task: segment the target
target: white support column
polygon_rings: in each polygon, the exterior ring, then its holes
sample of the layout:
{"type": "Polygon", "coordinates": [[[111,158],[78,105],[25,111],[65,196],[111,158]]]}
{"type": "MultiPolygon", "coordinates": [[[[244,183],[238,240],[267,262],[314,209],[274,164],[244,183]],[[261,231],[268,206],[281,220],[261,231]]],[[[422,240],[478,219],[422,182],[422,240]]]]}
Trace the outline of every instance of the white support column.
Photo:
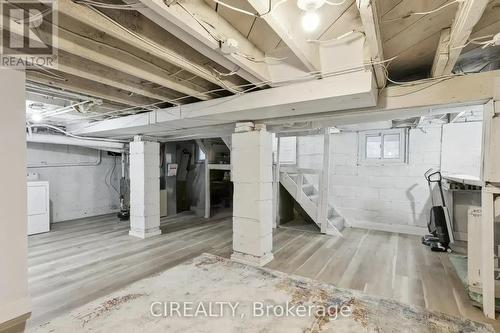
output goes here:
{"type": "Polygon", "coordinates": [[[208,155],[206,155],[206,158],[204,163],[205,173],[205,210],[204,217],[208,219],[211,215],[211,180],[210,175],[211,171],[209,167],[208,155]]]}
{"type": "Polygon", "coordinates": [[[0,331],[5,329],[15,333],[24,331],[25,322],[31,314],[31,302],[28,288],[27,267],[27,191],[26,168],[26,130],[25,123],[26,119],[25,106],[25,73],[21,71],[0,68],[0,99],[2,103],[0,111],[0,154],[2,162],[0,166],[0,294],[0,331]]]}
{"type": "Polygon", "coordinates": [[[324,131],[324,140],[323,163],[323,168],[319,186],[320,187],[319,196],[320,194],[318,209],[319,207],[318,215],[318,219],[321,224],[321,233],[327,233],[327,221],[328,217],[329,197],[329,183],[330,161],[330,132],[328,127],[324,131]]]}
{"type": "Polygon", "coordinates": [[[498,153],[498,148],[500,145],[500,137],[499,133],[500,125],[500,119],[497,114],[500,114],[500,79],[496,79],[496,91],[493,99],[485,105],[483,115],[483,143],[482,157],[483,161],[482,178],[484,182],[482,193],[481,244],[480,271],[483,301],[483,313],[489,318],[495,319],[495,288],[494,265],[494,242],[495,216],[499,213],[495,211],[495,197],[500,195],[500,159],[498,153]]]}
{"type": "Polygon", "coordinates": [[[137,137],[130,144],[130,187],[131,193],[130,204],[131,214],[129,235],[144,239],[161,234],[160,225],[160,186],[159,181],[160,171],[159,167],[160,163],[159,158],[159,143],[155,142],[141,141],[141,137],[137,137]]]}
{"type": "Polygon", "coordinates": [[[483,304],[483,311],[486,317],[495,319],[495,289],[494,266],[494,226],[495,212],[494,208],[495,194],[494,192],[500,190],[491,188],[487,187],[483,187],[482,194],[482,209],[481,232],[481,264],[480,273],[482,282],[483,304]]]}
{"type": "Polygon", "coordinates": [[[247,264],[262,266],[273,260],[272,247],[272,206],[273,202],[272,197],[273,190],[272,185],[273,180],[272,173],[272,136],[264,129],[259,130],[250,130],[246,132],[237,132],[232,135],[232,170],[234,187],[233,218],[233,253],[231,257],[233,260],[247,264]]]}
{"type": "Polygon", "coordinates": [[[280,150],[280,137],[276,136],[277,143],[276,160],[274,179],[274,185],[273,183],[274,188],[273,191],[274,203],[273,226],[273,230],[279,226],[281,218],[280,215],[280,199],[279,201],[280,193],[280,156],[279,152],[280,150]]]}

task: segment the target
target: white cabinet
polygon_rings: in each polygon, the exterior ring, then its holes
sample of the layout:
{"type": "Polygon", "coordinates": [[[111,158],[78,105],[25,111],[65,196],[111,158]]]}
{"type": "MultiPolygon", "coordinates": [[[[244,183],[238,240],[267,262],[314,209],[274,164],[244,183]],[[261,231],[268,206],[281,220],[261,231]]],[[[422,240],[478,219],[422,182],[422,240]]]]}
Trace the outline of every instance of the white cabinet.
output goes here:
{"type": "Polygon", "coordinates": [[[27,195],[28,215],[28,235],[31,235],[50,231],[50,212],[49,189],[49,183],[46,181],[28,181],[27,185],[28,187],[27,195]]]}

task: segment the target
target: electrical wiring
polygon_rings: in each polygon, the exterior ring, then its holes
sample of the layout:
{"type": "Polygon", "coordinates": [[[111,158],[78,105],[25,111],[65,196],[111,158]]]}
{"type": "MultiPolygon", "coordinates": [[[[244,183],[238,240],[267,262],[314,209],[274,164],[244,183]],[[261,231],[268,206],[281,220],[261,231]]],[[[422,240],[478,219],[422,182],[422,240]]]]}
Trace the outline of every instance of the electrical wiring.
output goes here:
{"type": "Polygon", "coordinates": [[[466,47],[471,44],[482,45],[488,44],[492,41],[478,42],[481,40],[488,38],[492,38],[496,35],[491,34],[489,35],[487,35],[478,37],[471,39],[468,40],[466,44],[452,48],[452,50],[457,49],[461,49],[466,47]]]}
{"type": "MultiPolygon", "coordinates": [[[[40,69],[36,69],[26,68],[26,71],[29,72],[34,72],[39,74],[50,78],[53,79],[61,81],[66,81],[68,80],[56,74],[50,72],[41,68],[40,69]]],[[[29,80],[29,78],[26,79],[29,80]]]]}
{"type": "Polygon", "coordinates": [[[216,29],[209,23],[203,20],[198,19],[194,13],[193,13],[180,3],[175,3],[179,6],[195,20],[211,37],[218,42],[223,42],[223,39],[214,34],[211,30],[207,28],[207,25],[213,29],[214,30],[216,29]]]}
{"type": "Polygon", "coordinates": [[[326,4],[332,6],[338,6],[342,5],[346,3],[346,0],[344,0],[340,2],[336,2],[328,1],[329,0],[325,1],[326,4]]]}
{"type": "MultiPolygon", "coordinates": [[[[281,82],[264,81],[239,85],[236,87],[246,89],[231,97],[237,97],[258,88],[271,84],[275,86],[284,86],[295,82],[313,78],[317,78],[320,73],[319,71],[305,73],[304,76],[290,80],[281,82]]],[[[344,74],[351,72],[362,70],[367,66],[381,64],[394,60],[396,57],[384,61],[370,62],[365,63],[359,66],[351,67],[347,67],[343,69],[327,73],[322,73],[323,78],[344,74]]],[[[158,102],[141,106],[136,106],[118,110],[114,110],[96,115],[81,118],[81,120],[89,119],[106,116],[110,116],[132,111],[138,108],[150,107],[158,105],[164,102],[158,102]]],[[[179,101],[191,97],[196,97],[196,94],[191,96],[185,96],[172,100],[175,101],[179,101]]],[[[215,89],[208,92],[220,91],[220,89],[215,89]]],[[[181,106],[178,107],[182,110],[181,106]]]]}
{"type": "Polygon", "coordinates": [[[409,18],[413,16],[423,16],[437,12],[442,10],[456,3],[462,2],[465,0],[455,0],[451,2],[450,2],[439,7],[433,10],[428,11],[424,12],[411,12],[403,16],[385,20],[381,21],[384,23],[387,23],[405,19],[409,18]]]}
{"type": "MultiPolygon", "coordinates": [[[[192,67],[201,72],[206,74],[211,75],[211,72],[205,68],[189,61],[183,57],[148,39],[144,37],[114,20],[105,14],[96,9],[89,5],[86,5],[93,11],[104,18],[108,21],[122,30],[161,52],[167,54],[171,57],[177,59],[175,60],[186,65],[192,67]]],[[[227,90],[234,91],[234,89],[218,78],[215,78],[219,84],[223,85],[227,90]]],[[[175,76],[185,69],[182,69],[177,72],[170,76],[175,76]]]]}
{"type": "Polygon", "coordinates": [[[217,75],[225,77],[229,76],[236,75],[240,69],[240,68],[238,65],[237,68],[234,70],[228,73],[223,73],[214,68],[213,69],[213,70],[217,75]]]}
{"type": "Polygon", "coordinates": [[[273,62],[280,62],[285,60],[289,58],[286,57],[281,58],[269,57],[265,57],[260,59],[254,58],[256,57],[249,56],[240,52],[236,52],[232,54],[234,54],[236,55],[244,58],[255,63],[260,63],[273,64],[273,62]],[[268,62],[269,59],[272,62],[268,62]]]}
{"type": "Polygon", "coordinates": [[[212,0],[216,3],[231,10],[250,16],[258,18],[264,17],[274,11],[275,9],[276,8],[287,0],[280,1],[278,4],[273,7],[272,4],[272,0],[268,0],[268,10],[264,13],[262,14],[258,13],[254,13],[235,6],[229,4],[223,1],[219,0],[212,0]]]}
{"type": "Polygon", "coordinates": [[[92,0],[76,0],[75,3],[82,4],[91,5],[97,7],[109,9],[135,10],[147,7],[139,2],[138,2],[130,4],[114,4],[104,3],[92,0]]]}
{"type": "MultiPolygon", "coordinates": [[[[138,56],[134,54],[129,52],[128,50],[120,48],[115,46],[111,46],[102,41],[97,40],[76,32],[69,30],[66,29],[62,27],[57,28],[71,35],[75,35],[82,38],[86,39],[104,46],[105,47],[111,47],[115,50],[125,53],[129,56],[137,60],[137,61],[144,62],[145,60],[138,56]]],[[[199,88],[203,89],[207,89],[204,87],[194,82],[190,82],[190,84],[194,85],[199,88]]],[[[156,66],[158,69],[167,72],[168,74],[169,75],[174,74],[163,68],[156,66]]],[[[187,80],[183,78],[182,78],[178,78],[178,82],[182,83],[183,82],[187,80]]],[[[210,92],[206,91],[202,91],[204,92],[200,92],[200,96],[202,96],[210,92]]],[[[171,101],[166,101],[169,102],[171,101]]]]}
{"type": "MultiPolygon", "coordinates": [[[[254,84],[246,84],[237,86],[241,88],[250,86],[250,87],[229,99],[221,102],[220,105],[229,101],[253,90],[270,84],[272,83],[275,86],[281,86],[296,82],[297,81],[301,81],[306,79],[317,78],[320,72],[316,71],[307,73],[302,77],[287,81],[281,82],[262,81],[254,84]]],[[[396,57],[383,61],[365,63],[360,66],[344,68],[344,69],[333,72],[327,73],[323,73],[322,76],[324,78],[348,73],[357,71],[362,70],[367,66],[381,64],[394,60],[396,57]]],[[[131,107],[126,109],[116,110],[97,115],[101,117],[104,115],[112,116],[120,116],[124,112],[133,110],[138,107],[131,107]]],[[[187,96],[176,99],[179,100],[190,97],[191,96],[187,96]]],[[[146,106],[156,105],[160,103],[155,103],[146,106]]],[[[182,112],[182,108],[180,106],[180,112],[182,112]]],[[[89,117],[90,118],[94,118],[97,116],[89,117]]],[[[213,121],[219,121],[218,119],[213,121]]],[[[214,106],[220,104],[215,104],[214,106]]]]}
{"type": "MultiPolygon", "coordinates": [[[[264,13],[260,14],[261,13],[254,13],[238,7],[229,4],[221,0],[212,0],[216,3],[231,10],[250,16],[258,18],[261,18],[273,12],[280,6],[284,3],[288,1],[289,0],[282,0],[278,2],[273,6],[272,4],[272,0],[269,0],[268,10],[264,13]]],[[[337,6],[342,5],[347,2],[344,0],[340,2],[325,1],[325,4],[332,6],[337,6]]]]}
{"type": "MultiPolygon", "coordinates": [[[[327,73],[322,73],[320,77],[325,78],[345,74],[362,70],[365,70],[366,66],[382,66],[388,79],[387,81],[400,86],[405,86],[409,87],[414,86],[419,88],[397,96],[388,96],[391,97],[395,97],[409,95],[428,88],[457,76],[463,75],[467,75],[467,73],[456,75],[446,76],[426,79],[408,82],[401,82],[394,80],[389,77],[386,64],[397,58],[395,57],[381,61],[371,61],[358,66],[350,67],[327,73]]],[[[285,86],[289,84],[307,79],[317,78],[320,73],[316,71],[312,72],[306,73],[304,76],[283,82],[277,82],[263,81],[251,84],[238,85],[239,88],[248,87],[240,93],[222,101],[211,104],[211,107],[218,106],[233,100],[238,97],[255,89],[271,84],[274,86],[285,86]]],[[[99,115],[99,116],[114,115],[119,117],[123,112],[136,109],[138,107],[132,107],[124,109],[110,111],[99,115]]],[[[184,113],[181,106],[179,106],[179,114],[174,115],[184,117],[189,116],[189,113],[184,113]]],[[[199,121],[211,121],[218,122],[225,119],[214,119],[204,119],[199,121]]],[[[191,96],[186,96],[176,99],[179,100],[187,98],[191,96]]],[[[156,105],[160,103],[154,103],[151,105],[156,105]]],[[[191,120],[196,121],[196,119],[191,120]]]]}
{"type": "MultiPolygon", "coordinates": [[[[220,43],[224,42],[224,39],[219,37],[212,32],[207,26],[208,25],[211,29],[215,30],[215,27],[209,23],[203,20],[198,19],[195,14],[190,11],[181,4],[177,3],[181,8],[185,11],[201,26],[202,26],[207,33],[218,42],[220,43]]],[[[235,55],[246,58],[248,60],[257,63],[266,63],[270,64],[267,61],[268,59],[274,61],[282,61],[288,59],[286,58],[278,58],[268,57],[261,59],[257,59],[251,56],[244,54],[240,52],[232,53],[235,55]]]]}
{"type": "Polygon", "coordinates": [[[48,124],[30,124],[27,126],[29,129],[41,127],[44,128],[49,128],[57,131],[67,136],[79,139],[97,141],[109,142],[118,143],[129,143],[129,141],[125,140],[106,139],[102,138],[88,137],[80,136],[72,134],[58,127],[48,124]]]}
{"type": "Polygon", "coordinates": [[[113,183],[113,176],[115,172],[117,164],[117,160],[116,156],[113,156],[113,158],[114,162],[110,173],[109,170],[105,180],[107,186],[112,188],[117,194],[120,194],[119,191],[113,183]],[[109,174],[109,185],[107,180],[109,174]]]}
{"type": "Polygon", "coordinates": [[[310,43],[326,44],[338,41],[343,39],[353,34],[359,34],[363,36],[365,36],[365,33],[361,31],[356,30],[352,30],[345,33],[338,37],[327,40],[317,40],[319,39],[313,40],[305,40],[310,43]]]}

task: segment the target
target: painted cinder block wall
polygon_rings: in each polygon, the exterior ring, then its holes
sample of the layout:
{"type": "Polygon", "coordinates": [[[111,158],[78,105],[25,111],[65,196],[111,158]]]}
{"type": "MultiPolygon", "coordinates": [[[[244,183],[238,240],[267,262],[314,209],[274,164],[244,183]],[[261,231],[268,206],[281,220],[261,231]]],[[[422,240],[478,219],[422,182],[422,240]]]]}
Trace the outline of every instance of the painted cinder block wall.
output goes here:
{"type": "MultiPolygon", "coordinates": [[[[424,129],[410,129],[408,137],[408,163],[403,164],[367,165],[360,164],[358,160],[358,148],[359,132],[343,132],[339,134],[331,134],[331,147],[330,157],[331,169],[329,187],[329,201],[346,219],[349,225],[385,230],[398,230],[402,232],[417,233],[425,233],[431,204],[427,183],[423,175],[428,168],[440,168],[441,162],[441,146],[442,130],[441,126],[434,126],[424,129]]],[[[298,146],[297,165],[302,168],[322,168],[323,136],[318,136],[298,137],[298,146]]]]}
{"type": "MultiPolygon", "coordinates": [[[[407,230],[413,230],[418,233],[418,228],[425,228],[427,224],[429,211],[431,207],[430,197],[427,183],[423,175],[427,169],[440,167],[441,127],[430,127],[424,131],[420,129],[409,130],[408,141],[408,162],[400,164],[370,165],[363,165],[358,162],[358,140],[359,136],[357,132],[332,135],[332,173],[330,177],[330,200],[351,225],[378,227],[371,224],[399,225],[412,227],[407,230]]],[[[425,234],[425,229],[420,232],[425,234]]]]}
{"type": "Polygon", "coordinates": [[[27,159],[28,163],[28,172],[37,172],[40,176],[40,180],[49,181],[50,191],[51,223],[117,212],[119,208],[120,201],[118,192],[120,184],[121,170],[121,158],[110,156],[103,150],[99,163],[98,151],[93,149],[74,146],[59,145],[36,143],[28,143],[27,159]]]}

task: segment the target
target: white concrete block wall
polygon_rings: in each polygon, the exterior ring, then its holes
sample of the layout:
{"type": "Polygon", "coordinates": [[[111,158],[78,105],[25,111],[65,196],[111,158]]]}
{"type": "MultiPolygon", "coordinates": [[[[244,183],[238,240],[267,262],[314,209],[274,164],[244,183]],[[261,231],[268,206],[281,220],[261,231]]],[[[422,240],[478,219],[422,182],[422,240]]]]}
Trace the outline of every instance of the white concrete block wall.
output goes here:
{"type": "Polygon", "coordinates": [[[119,191],[121,172],[121,162],[120,157],[112,157],[103,152],[101,161],[98,165],[98,150],[73,146],[57,145],[34,143],[28,143],[27,159],[28,163],[28,172],[35,172],[40,175],[40,179],[50,181],[51,222],[58,222],[92,216],[117,212],[119,208],[119,191]],[[116,168],[114,165],[116,158],[116,168]],[[115,169],[112,175],[113,168],[115,169]]]}
{"type": "MultiPolygon", "coordinates": [[[[329,201],[346,219],[351,225],[377,223],[385,229],[394,224],[404,228],[410,226],[409,230],[425,232],[431,205],[427,183],[423,175],[428,168],[440,168],[441,150],[441,127],[431,127],[423,131],[419,129],[410,130],[409,139],[409,163],[396,165],[358,165],[358,132],[344,132],[340,134],[332,134],[331,141],[331,153],[330,196],[329,201]]],[[[298,141],[298,164],[302,167],[321,168],[323,159],[322,135],[321,136],[300,137],[298,141]]]]}
{"type": "Polygon", "coordinates": [[[373,223],[419,227],[425,227],[428,219],[428,213],[431,207],[428,187],[423,175],[426,170],[432,167],[440,168],[441,127],[431,127],[424,132],[420,129],[410,130],[408,147],[409,151],[408,163],[391,165],[358,165],[358,132],[344,133],[332,136],[333,165],[330,183],[330,201],[351,225],[373,223]]]}
{"type": "Polygon", "coordinates": [[[471,122],[467,123],[456,123],[444,125],[443,132],[443,147],[442,164],[443,174],[458,174],[467,175],[480,178],[482,158],[482,122],[471,122]],[[459,149],[452,149],[455,147],[462,147],[459,149]]]}

